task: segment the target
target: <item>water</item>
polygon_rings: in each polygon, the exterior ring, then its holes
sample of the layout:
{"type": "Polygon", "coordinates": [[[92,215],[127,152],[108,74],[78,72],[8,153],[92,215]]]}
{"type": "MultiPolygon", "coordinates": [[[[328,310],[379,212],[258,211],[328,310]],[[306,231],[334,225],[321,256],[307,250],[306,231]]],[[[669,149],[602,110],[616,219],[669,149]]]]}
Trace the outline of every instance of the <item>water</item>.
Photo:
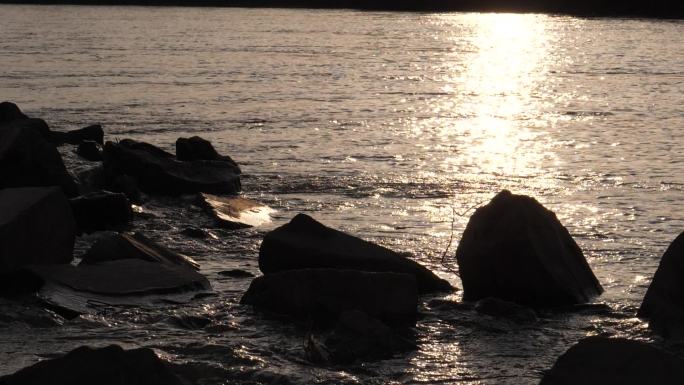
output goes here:
{"type": "MultiPolygon", "coordinates": [[[[0,5],[0,99],[15,101],[31,116],[44,117],[55,129],[71,129],[100,121],[110,139],[132,137],[172,149],[176,137],[200,134],[242,164],[244,193],[277,208],[273,227],[288,221],[296,212],[306,212],[325,223],[398,250],[407,251],[459,287],[459,278],[439,262],[454,227],[453,254],[472,207],[487,201],[503,188],[531,195],[556,212],[583,250],[607,292],[598,300],[610,306],[611,311],[543,316],[539,323],[520,325],[466,311],[430,308],[426,297],[420,308],[427,316],[417,324],[419,350],[386,361],[328,368],[307,364],[302,349],[304,330],[265,317],[237,304],[250,280],[219,276],[217,272],[237,267],[258,274],[256,254],[266,228],[240,231],[213,230],[211,221],[188,198],[152,200],[143,206],[155,218],[136,221],[134,227],[197,259],[219,295],[185,305],[146,309],[118,308],[68,321],[6,302],[0,326],[0,375],[81,345],[149,346],[174,363],[178,371],[199,383],[407,383],[534,384],[560,353],[586,335],[626,336],[660,343],[634,315],[663,251],[684,228],[684,68],[684,22],[625,19],[585,19],[540,15],[375,13],[268,9],[36,6],[0,5]],[[178,234],[188,224],[207,228],[218,237],[196,242],[178,234]],[[196,325],[199,316],[207,326],[196,325]]],[[[61,150],[73,168],[87,167],[66,148],[61,150]]],[[[87,237],[77,242],[80,253],[90,241],[87,237]]],[[[459,300],[460,292],[446,298],[459,300]]]]}

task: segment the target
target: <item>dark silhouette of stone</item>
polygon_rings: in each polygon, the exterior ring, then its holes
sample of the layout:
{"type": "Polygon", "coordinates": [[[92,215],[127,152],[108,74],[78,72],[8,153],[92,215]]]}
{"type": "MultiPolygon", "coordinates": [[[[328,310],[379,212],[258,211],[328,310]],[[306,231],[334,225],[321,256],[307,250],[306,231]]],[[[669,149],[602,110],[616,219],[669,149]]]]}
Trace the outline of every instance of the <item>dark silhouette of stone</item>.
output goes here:
{"type": "Polygon", "coordinates": [[[509,319],[515,322],[524,323],[534,322],[538,320],[536,312],[529,308],[515,303],[502,300],[498,298],[490,297],[479,300],[475,305],[474,308],[478,313],[485,314],[496,317],[509,319]]]}
{"type": "Polygon", "coordinates": [[[133,214],[130,202],[124,194],[105,191],[94,192],[71,199],[70,202],[79,230],[83,232],[88,232],[105,230],[120,229],[124,227],[131,221],[133,214]]]}
{"type": "Polygon", "coordinates": [[[594,384],[609,385],[640,385],[647,384],[672,385],[684,383],[684,360],[666,352],[641,342],[618,338],[589,337],[579,342],[559,357],[555,364],[544,376],[539,385],[572,385],[583,384],[590,385],[594,384]]]}
{"type": "Polygon", "coordinates": [[[182,383],[164,362],[151,349],[143,348],[125,350],[115,344],[102,348],[92,348],[84,346],[75,349],[61,357],[42,361],[11,374],[0,378],[0,384],[7,385],[35,385],[39,384],[62,385],[119,385],[123,384],[134,385],[182,385],[182,383]]]}
{"type": "Polygon", "coordinates": [[[77,185],[66,169],[60,155],[54,146],[46,141],[37,130],[26,126],[33,120],[18,120],[11,123],[0,124],[0,188],[15,187],[60,186],[66,195],[71,197],[77,195],[78,191],[77,185]]]}
{"type": "Polygon", "coordinates": [[[200,228],[194,227],[189,227],[182,230],[181,233],[182,234],[188,237],[192,238],[201,239],[205,239],[209,237],[211,235],[207,231],[200,228]]]}
{"type": "Polygon", "coordinates": [[[102,145],[104,137],[104,132],[102,128],[99,124],[96,124],[79,129],[65,132],[53,131],[50,132],[48,137],[50,142],[57,144],[61,144],[66,143],[75,145],[83,142],[84,141],[93,141],[102,145]]]}
{"type": "Polygon", "coordinates": [[[250,272],[244,270],[238,269],[233,269],[231,270],[221,271],[217,274],[224,276],[235,278],[250,278],[255,276],[250,272]]]}
{"type": "Polygon", "coordinates": [[[0,103],[0,124],[4,123],[8,123],[17,120],[24,119],[28,119],[29,117],[23,113],[17,105],[11,102],[4,101],[0,103]]]}
{"type": "Polygon", "coordinates": [[[205,192],[221,194],[237,194],[240,190],[240,179],[233,166],[225,162],[209,161],[202,160],[187,162],[175,160],[172,155],[149,144],[137,142],[129,139],[117,143],[109,142],[105,144],[103,154],[106,173],[109,180],[113,181],[116,177],[124,174],[134,177],[140,189],[146,193],[172,195],[200,192],[205,192]]]}
{"type": "Polygon", "coordinates": [[[241,300],[242,304],[253,305],[258,308],[276,313],[289,315],[301,319],[310,319],[323,324],[333,323],[342,312],[353,310],[360,310],[390,325],[411,325],[415,323],[417,312],[417,289],[414,277],[408,274],[368,272],[353,270],[329,269],[303,269],[283,271],[255,278],[241,300]]]}
{"type": "Polygon", "coordinates": [[[229,156],[222,156],[217,152],[209,141],[198,136],[194,136],[189,138],[178,138],[176,142],[176,156],[178,160],[184,161],[205,160],[226,162],[232,165],[236,168],[237,173],[241,173],[238,164],[229,156]]]}
{"type": "Polygon", "coordinates": [[[0,272],[10,271],[24,265],[35,264],[48,264],[69,263],[72,259],[75,236],[76,226],[68,201],[61,190],[56,187],[41,187],[39,188],[16,188],[0,190],[0,272]]]}
{"type": "Polygon", "coordinates": [[[414,276],[417,282],[419,293],[426,293],[455,290],[448,282],[438,277],[422,265],[398,253],[378,245],[327,227],[305,214],[298,214],[288,223],[268,233],[264,238],[259,251],[259,268],[265,274],[294,269],[313,268],[329,268],[352,269],[364,271],[405,273],[414,276]]]}
{"type": "Polygon", "coordinates": [[[128,197],[130,201],[137,204],[143,202],[143,194],[138,187],[136,179],[128,175],[120,175],[115,177],[113,181],[109,185],[110,190],[116,192],[120,192],[124,194],[128,197]]]}
{"type": "Polygon", "coordinates": [[[199,198],[201,202],[200,204],[206,208],[214,218],[219,226],[230,229],[236,229],[260,226],[271,221],[270,215],[274,210],[253,200],[235,196],[221,196],[205,193],[201,193],[199,198]]]}
{"type": "Polygon", "coordinates": [[[76,151],[78,155],[87,160],[94,161],[102,161],[103,159],[102,152],[95,141],[89,140],[83,140],[78,146],[76,151]]]}
{"type": "Polygon", "coordinates": [[[495,196],[489,204],[477,209],[469,221],[456,252],[464,292],[463,301],[474,301],[489,297],[495,297],[533,307],[559,306],[586,302],[602,293],[603,289],[591,270],[581,250],[564,226],[559,222],[554,213],[544,207],[532,197],[516,195],[504,190],[495,196]]]}
{"type": "Polygon", "coordinates": [[[98,166],[88,169],[82,171],[77,174],[77,178],[79,186],[79,191],[83,194],[98,191],[104,189],[106,184],[106,180],[104,171],[104,167],[102,165],[98,165],[98,166]]]}
{"type": "Polygon", "coordinates": [[[671,243],[661,259],[659,266],[647,291],[638,312],[638,316],[649,319],[649,325],[653,330],[666,337],[684,338],[684,231],[671,243]]]}
{"type": "Polygon", "coordinates": [[[120,233],[101,239],[94,243],[90,249],[84,254],[80,263],[82,265],[94,264],[109,261],[125,259],[136,259],[165,264],[183,266],[198,270],[200,265],[190,257],[172,251],[152,241],[139,232],[132,235],[124,233],[120,233]]]}

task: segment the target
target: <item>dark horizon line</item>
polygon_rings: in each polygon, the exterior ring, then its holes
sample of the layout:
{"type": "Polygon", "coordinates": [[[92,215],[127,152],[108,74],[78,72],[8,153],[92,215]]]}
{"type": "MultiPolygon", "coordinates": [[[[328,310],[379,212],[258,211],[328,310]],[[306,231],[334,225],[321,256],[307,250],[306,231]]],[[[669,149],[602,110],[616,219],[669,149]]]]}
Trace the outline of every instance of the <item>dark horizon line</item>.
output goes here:
{"type": "Polygon", "coordinates": [[[348,9],[364,11],[443,12],[492,12],[537,13],[567,15],[586,17],[627,17],[669,19],[684,19],[684,0],[647,0],[643,1],[627,0],[623,1],[607,0],[365,0],[192,0],[0,0],[0,4],[86,5],[121,6],[169,6],[192,7],[233,7],[256,8],[299,8],[322,9],[348,9]]]}

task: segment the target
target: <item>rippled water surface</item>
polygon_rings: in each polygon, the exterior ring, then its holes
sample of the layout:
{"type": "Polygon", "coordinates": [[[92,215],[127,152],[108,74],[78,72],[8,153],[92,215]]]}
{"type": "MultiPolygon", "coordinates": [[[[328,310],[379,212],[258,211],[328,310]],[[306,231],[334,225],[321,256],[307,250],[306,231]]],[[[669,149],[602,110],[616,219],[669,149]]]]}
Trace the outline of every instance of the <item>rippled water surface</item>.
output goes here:
{"type": "MultiPolygon", "coordinates": [[[[460,287],[452,255],[473,206],[487,202],[501,188],[532,195],[556,213],[578,242],[607,292],[597,300],[611,306],[609,311],[543,315],[538,323],[520,325],[463,310],[430,307],[426,297],[420,309],[426,315],[417,325],[419,350],[375,363],[323,368],[307,364],[302,347],[304,332],[296,326],[269,319],[237,304],[250,279],[222,277],[217,272],[237,267],[258,274],[257,251],[266,228],[236,231],[219,230],[189,198],[149,200],[142,208],[153,217],[137,218],[134,227],[199,260],[218,294],[186,305],[160,308],[114,308],[70,321],[8,303],[0,322],[0,375],[80,345],[150,346],[198,383],[405,383],[534,384],[560,353],[584,336],[595,334],[653,339],[635,313],[663,251],[684,228],[684,22],[578,18],[537,15],[365,13],[349,11],[126,7],[26,6],[0,5],[0,99],[14,101],[32,116],[45,118],[56,130],[102,122],[109,140],[132,137],[171,149],[178,136],[201,135],[242,164],[244,193],[278,209],[272,227],[288,221],[296,212],[307,212],[326,224],[411,254],[460,287]],[[191,240],[178,233],[189,225],[207,228],[217,236],[204,241],[191,240]],[[454,237],[446,265],[439,264],[451,236],[452,220],[454,237]]],[[[66,149],[61,149],[74,169],[87,167],[66,149]]],[[[79,253],[90,243],[87,236],[78,242],[79,253]]]]}

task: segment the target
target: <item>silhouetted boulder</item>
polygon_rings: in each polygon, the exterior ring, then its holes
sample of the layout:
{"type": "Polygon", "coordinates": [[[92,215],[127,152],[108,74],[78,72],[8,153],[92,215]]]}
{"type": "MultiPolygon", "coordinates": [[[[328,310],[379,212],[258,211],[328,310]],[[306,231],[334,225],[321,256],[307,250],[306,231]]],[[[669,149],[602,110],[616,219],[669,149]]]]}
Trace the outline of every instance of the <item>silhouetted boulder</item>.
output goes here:
{"type": "Polygon", "coordinates": [[[131,221],[133,213],[130,202],[124,194],[105,191],[94,192],[71,199],[70,202],[79,230],[83,232],[89,232],[102,230],[121,229],[131,221]]]}
{"type": "Polygon", "coordinates": [[[455,290],[448,282],[438,277],[422,265],[398,253],[378,245],[327,227],[305,214],[298,214],[288,223],[266,234],[259,250],[259,268],[265,274],[294,269],[313,268],[330,268],[351,269],[365,271],[406,273],[415,277],[419,293],[425,293],[455,290]]]}
{"type": "Polygon", "coordinates": [[[79,189],[71,176],[67,171],[60,155],[54,146],[46,141],[37,130],[24,126],[31,120],[19,120],[5,125],[0,124],[0,188],[15,187],[60,186],[66,195],[71,197],[77,195],[79,189]]]}
{"type": "Polygon", "coordinates": [[[128,197],[131,202],[138,204],[143,202],[143,194],[138,187],[138,184],[135,178],[128,175],[117,175],[109,184],[109,188],[111,191],[124,193],[128,197]]]}
{"type": "Polygon", "coordinates": [[[132,235],[124,233],[119,233],[96,241],[86,253],[82,256],[81,265],[94,264],[109,261],[125,259],[136,259],[165,264],[183,266],[198,270],[200,265],[190,257],[177,253],[149,239],[139,232],[132,235]]]}
{"type": "Polygon", "coordinates": [[[216,221],[218,225],[225,228],[234,229],[253,227],[262,225],[271,221],[270,215],[274,210],[253,200],[235,196],[221,196],[204,193],[200,194],[201,205],[207,208],[216,221]]]}
{"type": "Polygon", "coordinates": [[[105,143],[103,155],[106,173],[110,181],[121,175],[128,175],[135,178],[140,189],[147,193],[152,193],[170,195],[199,192],[205,192],[223,194],[237,194],[240,190],[240,182],[239,175],[231,164],[224,162],[202,160],[187,162],[175,160],[172,155],[149,144],[137,142],[129,139],[116,143],[110,142],[105,143]]]}
{"type": "Polygon", "coordinates": [[[182,385],[182,383],[162,360],[151,349],[143,348],[125,350],[115,344],[102,348],[80,347],[58,358],[41,361],[7,376],[0,377],[0,384],[7,385],[35,385],[39,384],[62,385],[119,385],[123,384],[136,385],[182,385]]]}
{"type": "Polygon", "coordinates": [[[89,140],[85,140],[78,144],[77,151],[76,151],[78,155],[87,160],[94,161],[102,161],[103,159],[102,152],[95,141],[89,140]]]}
{"type": "Polygon", "coordinates": [[[28,119],[29,117],[23,113],[17,105],[11,102],[4,101],[0,103],[0,124],[5,123],[11,122],[15,120],[24,119],[28,119]]]}
{"type": "Polygon", "coordinates": [[[49,141],[56,144],[61,144],[65,143],[77,145],[84,141],[93,141],[100,144],[103,144],[104,132],[101,125],[97,124],[78,129],[65,132],[55,131],[51,131],[49,134],[49,141]]]}
{"type": "Polygon", "coordinates": [[[659,266],[647,291],[638,312],[638,316],[649,319],[649,325],[652,329],[666,337],[673,337],[680,338],[684,336],[684,233],[681,233],[670,245],[661,259],[659,266]]]}
{"type": "Polygon", "coordinates": [[[474,301],[488,297],[495,297],[534,307],[558,306],[586,302],[602,293],[603,289],[591,270],[581,250],[564,226],[559,222],[554,213],[544,207],[532,197],[516,195],[504,190],[495,196],[489,204],[477,209],[469,221],[456,252],[456,256],[464,291],[463,296],[464,301],[474,301]]]}
{"type": "Polygon", "coordinates": [[[673,355],[642,342],[618,338],[589,337],[579,342],[562,355],[558,359],[551,369],[544,376],[540,385],[639,385],[647,384],[672,385],[684,383],[684,360],[673,355]]]}
{"type": "Polygon", "coordinates": [[[178,160],[185,161],[204,160],[219,161],[223,161],[233,165],[236,169],[237,173],[241,173],[238,164],[229,156],[219,155],[210,142],[198,136],[194,136],[189,138],[178,138],[176,142],[176,156],[178,160]]]}
{"type": "Polygon", "coordinates": [[[367,272],[352,270],[328,269],[303,269],[279,272],[255,278],[241,300],[241,304],[249,304],[261,309],[302,319],[310,319],[323,324],[334,322],[341,313],[352,310],[360,310],[390,325],[410,325],[415,323],[417,312],[417,290],[414,277],[408,274],[367,272]]]}
{"type": "Polygon", "coordinates": [[[10,271],[24,265],[35,264],[48,264],[69,263],[72,258],[76,227],[69,203],[61,190],[56,187],[44,187],[40,188],[16,188],[0,190],[0,272],[10,271]]]}

